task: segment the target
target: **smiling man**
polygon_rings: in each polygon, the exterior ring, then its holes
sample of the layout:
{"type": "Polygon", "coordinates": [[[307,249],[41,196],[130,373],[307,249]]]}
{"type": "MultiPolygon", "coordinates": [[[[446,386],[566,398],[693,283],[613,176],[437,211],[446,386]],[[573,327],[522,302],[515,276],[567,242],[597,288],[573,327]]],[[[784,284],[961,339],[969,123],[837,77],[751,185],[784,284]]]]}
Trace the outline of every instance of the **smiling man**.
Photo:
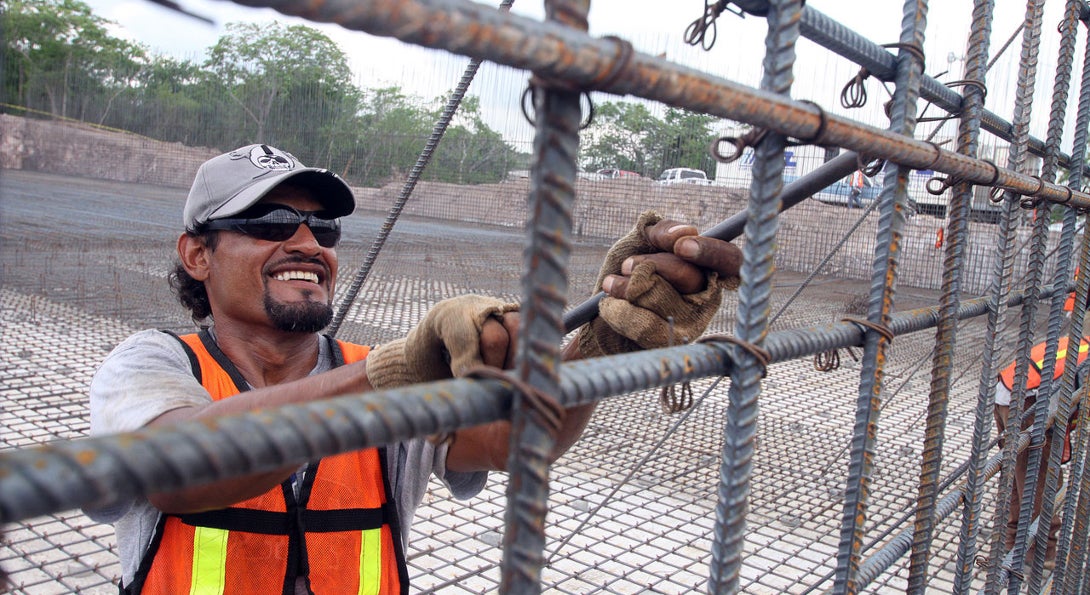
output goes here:
{"type": "MultiPolygon", "coordinates": [[[[354,212],[351,189],[331,171],[303,166],[292,155],[266,145],[250,145],[212,159],[200,167],[185,205],[171,287],[199,325],[199,332],[180,336],[157,330],[142,331],[125,340],[107,358],[90,384],[91,431],[101,434],[221,416],[461,375],[474,366],[512,367],[518,328],[517,306],[482,296],[462,296],[437,303],[407,337],[373,348],[335,340],[319,333],[331,320],[341,218],[354,212]]],[[[329,457],[303,465],[127,501],[89,512],[94,519],[115,524],[124,593],[397,593],[409,590],[403,550],[411,520],[433,473],[460,499],[481,491],[489,471],[505,468],[510,424],[502,421],[459,430],[448,436],[421,439],[329,457]]],[[[672,339],[700,335],[719,306],[722,290],[736,285],[741,252],[728,242],[696,237],[696,229],[644,213],[635,229],[610,251],[597,284],[608,292],[599,318],[584,327],[566,349],[565,358],[590,357],[665,345],[672,339]]],[[[594,410],[592,405],[566,409],[554,459],[578,439],[594,410]]]]}

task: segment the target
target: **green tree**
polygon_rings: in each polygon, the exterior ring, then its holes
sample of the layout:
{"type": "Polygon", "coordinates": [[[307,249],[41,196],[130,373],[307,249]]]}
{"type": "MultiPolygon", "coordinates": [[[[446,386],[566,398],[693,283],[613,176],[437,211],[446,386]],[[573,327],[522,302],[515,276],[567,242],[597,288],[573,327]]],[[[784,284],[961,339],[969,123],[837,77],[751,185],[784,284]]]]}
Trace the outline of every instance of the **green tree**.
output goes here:
{"type": "Polygon", "coordinates": [[[0,28],[3,32],[4,100],[55,115],[98,121],[104,120],[109,111],[113,100],[130,84],[147,61],[147,52],[143,47],[110,35],[107,30],[108,21],[92,13],[88,5],[77,0],[3,0],[0,4],[0,28]]]}
{"type": "Polygon", "coordinates": [[[714,162],[708,154],[708,148],[714,136],[711,127],[715,117],[674,108],[668,108],[663,118],[656,117],[643,103],[621,102],[606,102],[597,107],[594,122],[584,134],[586,140],[581,148],[581,163],[589,171],[610,167],[634,171],[644,176],[655,177],[663,170],[674,167],[690,167],[704,170],[711,177],[714,173],[714,162]]]}
{"type": "Polygon", "coordinates": [[[431,132],[438,114],[424,107],[419,99],[405,95],[398,86],[364,90],[358,123],[357,134],[351,166],[347,168],[348,176],[368,186],[380,185],[394,179],[402,179],[415,162],[431,132]]]}
{"type": "MultiPolygon", "coordinates": [[[[451,126],[447,130],[433,159],[435,163],[426,170],[425,175],[427,179],[463,184],[493,183],[501,181],[509,170],[520,161],[517,152],[503,140],[501,135],[486,124],[482,117],[479,97],[467,96],[462,101],[451,126]]],[[[442,97],[439,103],[446,105],[448,98],[442,97]]]]}
{"type": "Polygon", "coordinates": [[[211,48],[205,66],[214,95],[218,94],[223,113],[233,125],[224,130],[226,145],[234,146],[251,142],[265,142],[291,148],[306,162],[329,163],[336,148],[350,143],[345,126],[352,126],[359,107],[360,93],[351,82],[351,73],[346,55],[335,43],[318,30],[302,25],[286,26],[279,23],[232,23],[227,25],[227,33],[211,48]]]}

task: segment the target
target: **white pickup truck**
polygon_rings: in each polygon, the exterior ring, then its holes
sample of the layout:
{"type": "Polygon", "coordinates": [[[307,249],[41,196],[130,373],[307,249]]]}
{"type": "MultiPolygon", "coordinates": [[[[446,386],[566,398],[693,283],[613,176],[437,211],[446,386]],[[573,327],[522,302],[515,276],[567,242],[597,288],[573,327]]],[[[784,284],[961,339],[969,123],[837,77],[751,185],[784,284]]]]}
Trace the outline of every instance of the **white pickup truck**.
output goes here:
{"type": "Polygon", "coordinates": [[[705,172],[701,170],[689,168],[672,168],[666,170],[656,179],[656,183],[663,185],[683,184],[712,185],[705,172]]]}

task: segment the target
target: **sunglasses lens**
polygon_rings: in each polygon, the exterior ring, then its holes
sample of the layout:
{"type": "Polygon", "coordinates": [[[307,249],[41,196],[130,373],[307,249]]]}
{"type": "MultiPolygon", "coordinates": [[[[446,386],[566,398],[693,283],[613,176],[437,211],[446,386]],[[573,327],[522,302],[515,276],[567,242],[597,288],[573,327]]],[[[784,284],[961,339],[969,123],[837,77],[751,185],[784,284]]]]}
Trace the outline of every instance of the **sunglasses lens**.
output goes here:
{"type": "Polygon", "coordinates": [[[322,218],[317,212],[301,213],[291,208],[280,206],[269,209],[263,208],[257,212],[251,213],[250,217],[235,219],[225,219],[212,222],[215,228],[230,228],[260,240],[279,242],[288,240],[294,235],[301,224],[306,224],[320,246],[329,248],[337,245],[341,234],[339,220],[322,218]]]}

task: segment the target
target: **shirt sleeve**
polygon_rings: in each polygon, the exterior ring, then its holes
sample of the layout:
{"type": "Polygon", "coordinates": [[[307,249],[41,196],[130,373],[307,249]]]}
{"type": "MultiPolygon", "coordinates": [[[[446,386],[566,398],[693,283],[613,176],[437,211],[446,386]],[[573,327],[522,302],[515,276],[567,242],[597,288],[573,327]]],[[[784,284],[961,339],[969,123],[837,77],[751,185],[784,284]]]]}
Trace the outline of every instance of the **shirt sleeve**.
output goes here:
{"type": "Polygon", "coordinates": [[[90,386],[90,435],[99,435],[137,430],[163,414],[178,408],[207,405],[212,402],[211,396],[194,377],[188,357],[180,342],[169,334],[154,330],[140,332],[126,339],[109,354],[92,379],[90,386]]]}

